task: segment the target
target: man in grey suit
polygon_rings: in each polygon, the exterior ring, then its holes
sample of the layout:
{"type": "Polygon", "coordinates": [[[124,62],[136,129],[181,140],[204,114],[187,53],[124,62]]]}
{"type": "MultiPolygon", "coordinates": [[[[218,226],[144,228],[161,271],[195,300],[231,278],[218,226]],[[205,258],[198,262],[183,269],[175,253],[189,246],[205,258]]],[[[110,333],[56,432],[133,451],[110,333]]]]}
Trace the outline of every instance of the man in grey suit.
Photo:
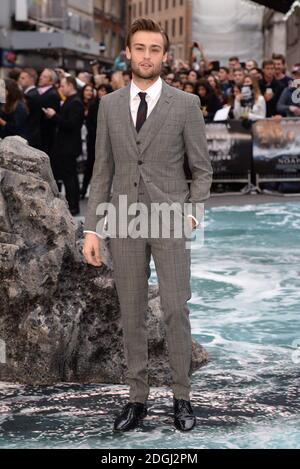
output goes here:
{"type": "MultiPolygon", "coordinates": [[[[208,153],[204,121],[198,97],[181,91],[166,84],[160,77],[163,62],[167,60],[169,40],[158,24],[149,18],[138,18],[132,25],[128,34],[126,53],[132,67],[132,81],[128,86],[102,98],[100,103],[97,133],[96,157],[85,224],[85,239],[83,252],[87,262],[94,266],[101,266],[101,236],[99,230],[101,215],[98,206],[110,202],[116,209],[117,217],[124,214],[121,210],[120,196],[126,196],[127,207],[140,202],[146,209],[143,223],[152,222],[151,214],[155,212],[154,203],[177,204],[182,221],[193,231],[199,223],[197,207],[209,198],[212,179],[212,169],[208,153]],[[186,152],[192,176],[192,181],[189,189],[183,167],[186,152]],[[187,201],[192,209],[187,214],[181,210],[187,201]]],[[[132,234],[136,226],[122,216],[115,234],[110,240],[115,282],[120,303],[123,331],[124,349],[127,367],[127,379],[130,389],[130,399],[114,422],[114,431],[124,431],[134,429],[147,414],[147,401],[149,390],[147,369],[148,353],[146,318],[150,258],[152,253],[157,273],[161,303],[164,316],[172,382],[175,427],[182,431],[191,430],[197,422],[190,402],[192,342],[191,331],[187,301],[191,298],[190,275],[190,249],[187,249],[187,236],[174,237],[175,223],[170,225],[169,236],[148,234],[138,237],[132,234]]],[[[132,218],[138,213],[130,211],[132,218]]]]}

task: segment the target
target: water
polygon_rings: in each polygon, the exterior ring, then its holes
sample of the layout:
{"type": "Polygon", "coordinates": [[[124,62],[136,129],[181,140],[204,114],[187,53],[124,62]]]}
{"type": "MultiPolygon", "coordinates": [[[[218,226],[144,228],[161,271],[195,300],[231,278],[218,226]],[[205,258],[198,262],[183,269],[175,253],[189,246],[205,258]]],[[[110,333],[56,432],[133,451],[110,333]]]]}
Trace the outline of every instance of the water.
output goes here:
{"type": "MultiPolygon", "coordinates": [[[[126,434],[116,435],[111,431],[114,417],[129,396],[127,386],[91,385],[58,385],[54,387],[31,387],[0,384],[0,447],[11,448],[192,448],[300,448],[300,398],[299,394],[300,374],[299,368],[300,354],[299,300],[300,296],[300,203],[288,203],[214,208],[206,211],[205,245],[201,249],[197,240],[192,247],[192,278],[193,296],[190,302],[193,336],[205,345],[210,355],[210,364],[193,375],[192,403],[198,418],[198,426],[190,433],[184,435],[172,427],[172,394],[170,388],[152,388],[149,400],[149,414],[142,428],[126,434]]],[[[154,270],[152,280],[156,280],[154,270]]]]}

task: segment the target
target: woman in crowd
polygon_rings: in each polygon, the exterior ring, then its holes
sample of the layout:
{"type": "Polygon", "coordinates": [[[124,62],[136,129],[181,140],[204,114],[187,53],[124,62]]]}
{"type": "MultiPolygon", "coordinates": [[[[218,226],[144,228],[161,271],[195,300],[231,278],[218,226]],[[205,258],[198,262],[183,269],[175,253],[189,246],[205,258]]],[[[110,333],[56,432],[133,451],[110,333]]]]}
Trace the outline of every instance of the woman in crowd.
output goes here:
{"type": "Polygon", "coordinates": [[[217,111],[221,109],[222,105],[218,97],[215,93],[213,89],[206,79],[201,79],[198,83],[196,89],[196,94],[200,97],[201,103],[201,107],[204,117],[206,121],[212,121],[217,111]]]}
{"type": "Polygon", "coordinates": [[[183,91],[188,92],[186,93],[194,94],[195,92],[195,84],[193,82],[187,81],[186,81],[183,86],[183,91]]]}
{"type": "Polygon", "coordinates": [[[81,93],[82,100],[84,105],[85,115],[87,117],[91,103],[94,101],[95,97],[95,91],[94,86],[90,84],[87,84],[82,88],[81,93]]]}
{"type": "Polygon", "coordinates": [[[81,190],[81,198],[84,199],[92,176],[95,159],[95,147],[96,141],[98,112],[99,106],[100,101],[103,96],[112,92],[113,90],[110,84],[102,84],[97,87],[97,94],[96,98],[92,100],[89,107],[88,112],[85,119],[87,131],[87,159],[85,167],[84,176],[82,185],[81,190]]]}
{"type": "Polygon", "coordinates": [[[208,76],[207,80],[212,89],[222,105],[226,104],[227,99],[226,98],[221,89],[220,83],[219,82],[216,76],[211,74],[211,75],[208,76]]]}
{"type": "Polygon", "coordinates": [[[17,135],[26,138],[26,134],[25,130],[27,126],[28,112],[27,108],[23,99],[22,93],[15,80],[9,79],[5,79],[6,97],[6,103],[1,106],[0,111],[0,138],[4,138],[8,136],[15,136],[17,135]]]}
{"type": "Polygon", "coordinates": [[[264,98],[261,93],[258,83],[254,76],[250,75],[246,75],[243,82],[241,89],[237,88],[235,90],[235,94],[233,114],[235,119],[242,119],[255,120],[264,119],[266,116],[266,103],[264,98]]]}

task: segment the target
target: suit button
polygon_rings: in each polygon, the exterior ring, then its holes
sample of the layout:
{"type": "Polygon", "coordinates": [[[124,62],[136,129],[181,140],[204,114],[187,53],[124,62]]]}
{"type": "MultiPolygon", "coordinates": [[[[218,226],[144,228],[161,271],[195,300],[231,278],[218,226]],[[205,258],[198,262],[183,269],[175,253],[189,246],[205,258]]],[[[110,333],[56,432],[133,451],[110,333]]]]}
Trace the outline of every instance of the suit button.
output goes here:
{"type": "Polygon", "coordinates": [[[143,161],[142,160],[138,160],[138,164],[141,165],[143,164],[143,161]]]}
{"type": "Polygon", "coordinates": [[[138,146],[139,145],[141,144],[141,141],[138,141],[136,142],[138,146]]]}
{"type": "Polygon", "coordinates": [[[137,186],[137,183],[135,181],[134,186],[137,186]]]}

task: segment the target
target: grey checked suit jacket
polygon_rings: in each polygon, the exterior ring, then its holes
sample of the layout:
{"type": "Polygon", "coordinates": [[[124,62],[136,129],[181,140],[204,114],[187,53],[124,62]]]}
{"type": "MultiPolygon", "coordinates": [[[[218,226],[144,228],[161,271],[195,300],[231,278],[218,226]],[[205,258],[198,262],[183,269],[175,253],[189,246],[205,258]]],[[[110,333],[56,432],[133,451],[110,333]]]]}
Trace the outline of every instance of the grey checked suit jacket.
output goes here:
{"type": "Polygon", "coordinates": [[[196,215],[196,203],[200,203],[209,198],[213,172],[208,152],[204,121],[200,106],[200,100],[198,96],[186,93],[170,86],[163,81],[161,97],[138,134],[132,120],[130,108],[130,85],[103,97],[99,107],[95,162],[84,230],[97,231],[96,227],[100,217],[95,214],[98,204],[107,202],[116,203],[120,194],[127,194],[128,205],[137,202],[140,177],[142,177],[152,202],[192,202],[192,214],[196,215]],[[190,191],[187,183],[183,167],[186,152],[192,176],[190,191]]]}

